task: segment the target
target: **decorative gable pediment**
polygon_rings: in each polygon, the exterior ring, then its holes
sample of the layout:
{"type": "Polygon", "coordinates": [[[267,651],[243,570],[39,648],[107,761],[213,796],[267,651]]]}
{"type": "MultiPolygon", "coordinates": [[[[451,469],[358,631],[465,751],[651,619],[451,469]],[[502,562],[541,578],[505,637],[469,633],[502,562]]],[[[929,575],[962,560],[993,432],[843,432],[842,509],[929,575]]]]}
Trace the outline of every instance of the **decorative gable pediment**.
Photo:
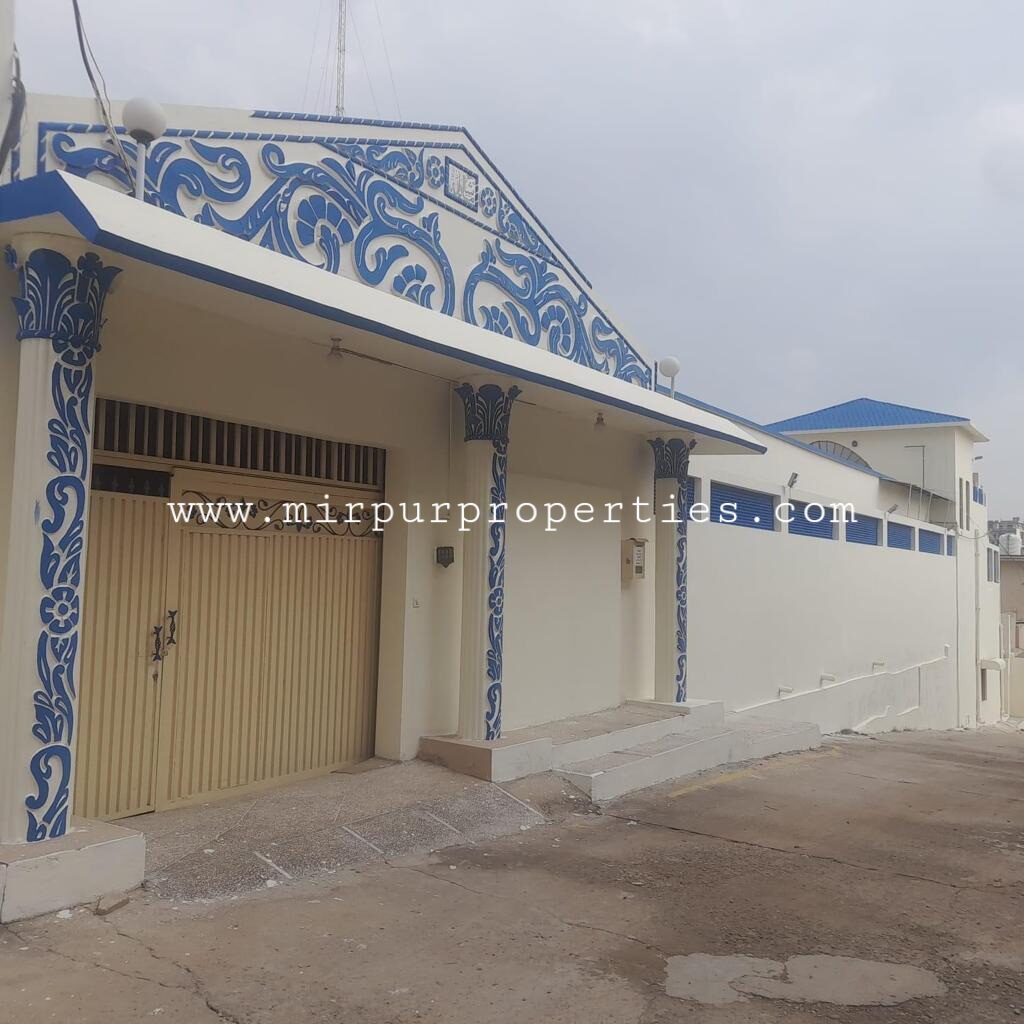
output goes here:
{"type": "MultiPolygon", "coordinates": [[[[147,197],[163,208],[334,273],[351,277],[436,311],[557,354],[598,371],[650,388],[651,369],[595,301],[587,281],[470,137],[461,129],[255,112],[253,119],[287,121],[290,128],[313,129],[315,133],[173,128],[151,147],[147,160],[147,197]]],[[[40,122],[38,144],[38,170],[58,169],[130,191],[132,176],[100,125],[40,122]]],[[[135,159],[134,142],[121,138],[129,163],[135,159]]]]}

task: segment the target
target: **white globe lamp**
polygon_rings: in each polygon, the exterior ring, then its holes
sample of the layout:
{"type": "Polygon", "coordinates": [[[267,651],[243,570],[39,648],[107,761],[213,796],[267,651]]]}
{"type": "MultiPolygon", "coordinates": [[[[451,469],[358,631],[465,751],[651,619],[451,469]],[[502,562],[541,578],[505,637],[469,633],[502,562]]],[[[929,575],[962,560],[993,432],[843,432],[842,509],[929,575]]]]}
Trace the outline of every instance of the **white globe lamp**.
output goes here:
{"type": "Polygon", "coordinates": [[[679,360],[671,355],[659,361],[658,366],[658,370],[670,379],[670,392],[672,397],[675,398],[675,382],[681,368],[679,360]]]}
{"type": "Polygon", "coordinates": [[[167,125],[166,116],[160,105],[148,98],[137,97],[128,101],[123,109],[122,118],[126,130],[137,145],[137,160],[135,193],[136,197],[144,201],[145,179],[145,161],[149,145],[165,133],[167,125]]]}

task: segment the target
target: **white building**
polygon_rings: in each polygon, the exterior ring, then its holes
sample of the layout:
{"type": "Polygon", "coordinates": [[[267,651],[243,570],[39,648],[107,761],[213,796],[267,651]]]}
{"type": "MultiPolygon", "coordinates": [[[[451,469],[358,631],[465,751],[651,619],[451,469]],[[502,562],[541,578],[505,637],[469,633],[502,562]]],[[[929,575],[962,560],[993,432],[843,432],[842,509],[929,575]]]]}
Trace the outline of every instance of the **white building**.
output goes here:
{"type": "Polygon", "coordinates": [[[580,269],[465,129],[269,112],[174,108],[146,160],[146,203],[130,196],[136,145],[122,132],[116,148],[88,100],[31,96],[10,183],[0,188],[0,235],[9,257],[0,316],[0,529],[0,866],[6,874],[5,919],[64,904],[141,877],[141,836],[98,822],[321,773],[372,755],[408,759],[422,750],[469,771],[502,776],[551,766],[546,723],[652,698],[651,721],[693,708],[759,713],[828,730],[967,727],[999,718],[998,585],[991,582],[985,509],[970,485],[974,444],[985,439],[967,420],[861,400],[769,427],[653,389],[653,363],[641,340],[628,338],[580,269]],[[288,503],[305,502],[315,518],[337,520],[347,504],[384,500],[434,521],[286,523],[288,503]],[[174,522],[167,501],[252,501],[257,514],[246,521],[174,522]],[[461,524],[458,503],[509,504],[507,522],[461,524]],[[691,516],[656,521],[640,501],[676,506],[686,483],[691,516]],[[833,522],[832,504],[854,506],[858,523],[833,522]]]}

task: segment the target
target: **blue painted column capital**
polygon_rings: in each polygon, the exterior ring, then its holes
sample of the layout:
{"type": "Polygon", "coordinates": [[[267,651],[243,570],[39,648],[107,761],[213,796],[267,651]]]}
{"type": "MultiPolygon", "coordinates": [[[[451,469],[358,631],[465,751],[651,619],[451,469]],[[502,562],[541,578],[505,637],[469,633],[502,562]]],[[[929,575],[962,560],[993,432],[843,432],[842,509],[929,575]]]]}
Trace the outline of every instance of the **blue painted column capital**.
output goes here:
{"type": "Polygon", "coordinates": [[[683,485],[687,479],[690,454],[696,444],[696,440],[687,441],[676,438],[666,440],[659,437],[648,441],[654,455],[655,465],[654,479],[673,479],[683,485]]]}
{"type": "Polygon", "coordinates": [[[108,266],[92,251],[73,258],[47,247],[32,248],[22,259],[8,246],[6,262],[18,272],[19,295],[12,299],[18,319],[17,337],[23,344],[21,383],[15,444],[15,499],[18,509],[35,500],[35,518],[12,520],[10,543],[39,551],[34,571],[27,562],[24,578],[9,581],[5,614],[17,623],[15,641],[34,637],[34,677],[31,685],[32,725],[27,748],[28,772],[36,791],[24,796],[28,843],[65,835],[69,824],[73,767],[72,763],[85,566],[93,403],[93,358],[99,350],[104,304],[119,268],[108,266]]]}
{"type": "Polygon", "coordinates": [[[103,323],[103,306],[115,278],[120,272],[119,268],[104,265],[97,253],[88,252],[74,260],[58,250],[35,247],[21,262],[14,248],[9,245],[4,253],[7,263],[18,270],[20,295],[12,300],[18,319],[18,340],[43,339],[51,342],[55,355],[68,366],[86,366],[100,348],[99,334],[103,323]]]}
{"type": "Polygon", "coordinates": [[[521,389],[514,385],[504,390],[500,385],[487,383],[475,387],[467,382],[454,389],[462,400],[465,414],[465,441],[486,440],[498,443],[507,443],[512,404],[521,393],[521,389]]]}

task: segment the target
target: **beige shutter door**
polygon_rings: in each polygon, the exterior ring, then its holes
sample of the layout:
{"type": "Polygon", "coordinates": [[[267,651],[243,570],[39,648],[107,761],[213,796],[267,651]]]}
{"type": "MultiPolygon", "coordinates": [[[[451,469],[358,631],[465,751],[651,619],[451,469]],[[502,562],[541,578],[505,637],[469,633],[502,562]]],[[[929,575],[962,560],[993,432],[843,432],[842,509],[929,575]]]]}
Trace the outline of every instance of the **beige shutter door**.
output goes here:
{"type": "Polygon", "coordinates": [[[79,694],[74,812],[89,818],[118,818],[154,809],[161,661],[154,661],[154,626],[166,627],[164,597],[168,530],[166,500],[95,491],[91,496],[79,694]]]}
{"type": "MultiPolygon", "coordinates": [[[[167,608],[177,611],[177,643],[165,657],[158,806],[174,806],[225,791],[259,787],[284,778],[298,778],[371,757],[374,737],[381,540],[360,527],[359,537],[341,525],[298,530],[282,523],[283,501],[305,500],[314,519],[324,491],[278,482],[230,475],[178,470],[173,481],[175,501],[252,501],[258,513],[245,524],[230,523],[226,514],[215,523],[171,524],[167,608]]],[[[331,492],[330,503],[336,507],[371,496],[331,492]]]]}

